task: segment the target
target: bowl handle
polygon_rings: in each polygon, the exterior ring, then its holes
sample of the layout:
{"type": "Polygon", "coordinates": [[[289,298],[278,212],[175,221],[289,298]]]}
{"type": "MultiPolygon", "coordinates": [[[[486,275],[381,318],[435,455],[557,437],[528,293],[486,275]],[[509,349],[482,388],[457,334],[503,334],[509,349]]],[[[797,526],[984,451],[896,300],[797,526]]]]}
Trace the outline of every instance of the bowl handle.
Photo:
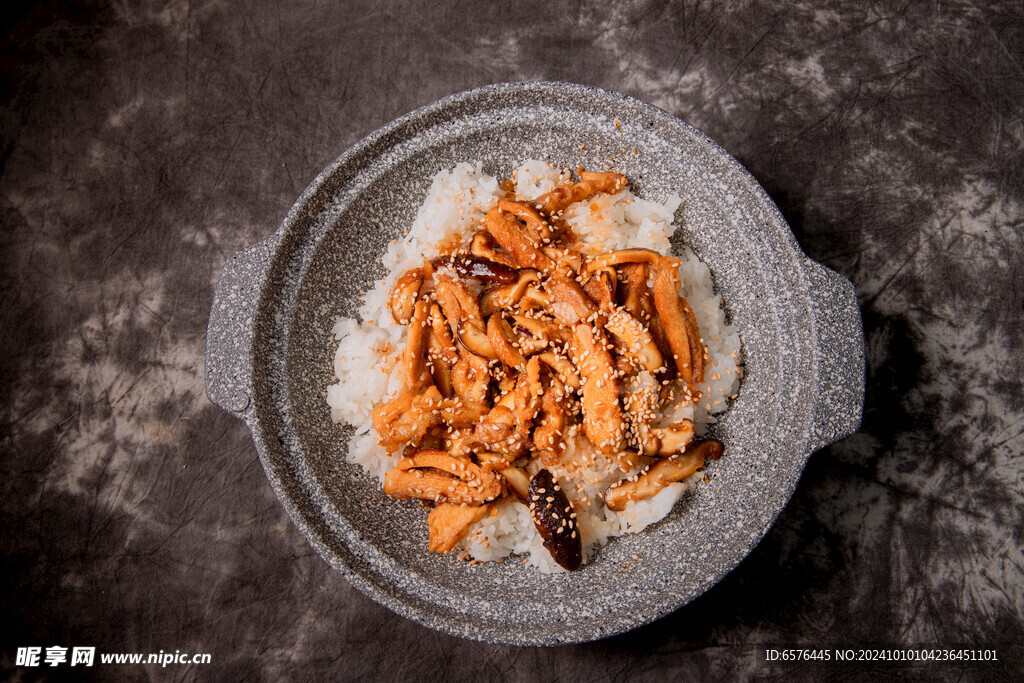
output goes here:
{"type": "Polygon", "coordinates": [[[250,407],[252,391],[252,341],[255,315],[266,273],[270,266],[272,250],[268,239],[231,255],[224,264],[215,291],[207,332],[205,363],[206,394],[212,402],[242,418],[250,407]]]}
{"type": "Polygon", "coordinates": [[[849,280],[830,269],[806,257],[803,267],[809,281],[816,341],[816,397],[810,445],[810,451],[818,450],[855,432],[860,427],[864,398],[865,380],[864,331],[854,286],[849,280]]]}

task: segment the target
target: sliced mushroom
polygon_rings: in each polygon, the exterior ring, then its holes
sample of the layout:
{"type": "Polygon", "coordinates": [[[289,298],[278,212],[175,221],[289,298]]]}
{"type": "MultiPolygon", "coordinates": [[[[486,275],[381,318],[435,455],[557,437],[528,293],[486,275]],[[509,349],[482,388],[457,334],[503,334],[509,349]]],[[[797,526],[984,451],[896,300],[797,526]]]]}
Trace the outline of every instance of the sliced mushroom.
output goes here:
{"type": "Polygon", "coordinates": [[[654,303],[665,332],[680,377],[686,384],[691,393],[695,392],[694,385],[703,381],[704,351],[692,311],[683,297],[679,297],[679,280],[678,269],[681,262],[677,259],[664,257],[654,265],[654,303]]]}
{"type": "Polygon", "coordinates": [[[605,501],[609,509],[619,511],[624,510],[628,502],[645,499],[655,495],[670,484],[680,481],[693,474],[704,465],[706,458],[718,459],[723,451],[723,444],[715,439],[693,443],[683,453],[659,460],[639,475],[621,481],[609,488],[605,495],[605,501]]]}
{"type": "Polygon", "coordinates": [[[571,182],[558,187],[534,200],[533,205],[543,213],[549,216],[555,215],[574,203],[588,198],[599,192],[604,192],[612,194],[617,193],[625,187],[627,180],[623,175],[616,173],[584,172],[580,169],[581,182],[571,182]]]}
{"type": "Polygon", "coordinates": [[[625,473],[635,470],[638,466],[650,463],[652,459],[640,452],[626,449],[613,453],[612,456],[620,470],[625,473]]]}
{"type": "Polygon", "coordinates": [[[561,383],[577,391],[581,385],[581,380],[576,368],[569,359],[552,351],[548,351],[537,355],[538,358],[549,366],[556,374],[561,383]]]}
{"type": "Polygon", "coordinates": [[[536,269],[546,273],[554,268],[554,263],[532,242],[516,217],[512,214],[495,207],[487,215],[485,219],[485,227],[503,249],[508,252],[519,266],[536,269]]]}
{"type": "Polygon", "coordinates": [[[657,372],[663,367],[663,359],[659,349],[648,331],[636,318],[623,310],[617,310],[608,317],[605,327],[613,336],[622,341],[628,354],[638,362],[642,367],[651,372],[657,372]]]}
{"type": "Polygon", "coordinates": [[[473,354],[489,359],[496,359],[497,355],[491,346],[486,333],[486,327],[475,295],[465,284],[447,274],[439,272],[435,274],[436,295],[441,308],[455,337],[463,347],[473,354]]]}
{"type": "Polygon", "coordinates": [[[434,258],[430,262],[432,266],[437,267],[446,266],[451,268],[461,277],[506,285],[514,283],[518,280],[518,273],[516,269],[490,259],[474,255],[453,255],[434,258]]]}
{"type": "Polygon", "coordinates": [[[529,475],[522,468],[514,467],[506,467],[499,470],[499,474],[505,479],[509,487],[520,500],[524,502],[528,499],[528,494],[530,479],[529,475]]]}
{"type": "Polygon", "coordinates": [[[500,359],[497,350],[495,350],[486,331],[486,328],[482,331],[476,328],[476,326],[466,319],[458,323],[456,337],[462,346],[476,356],[490,360],[496,360],[500,359]]]}
{"type": "Polygon", "coordinates": [[[499,311],[490,316],[487,323],[487,334],[492,348],[497,355],[498,359],[507,365],[522,370],[526,368],[526,359],[518,348],[518,342],[513,342],[514,332],[499,311]]]}
{"type": "Polygon", "coordinates": [[[587,272],[592,272],[613,266],[638,263],[651,264],[655,263],[662,258],[661,254],[653,250],[642,248],[634,248],[602,254],[589,261],[586,268],[587,272]]]}
{"type": "Polygon", "coordinates": [[[422,450],[401,461],[385,475],[384,492],[396,498],[418,498],[440,502],[462,503],[479,505],[501,496],[502,488],[497,475],[486,471],[469,460],[455,457],[441,450],[422,450]]]}
{"type": "Polygon", "coordinates": [[[482,257],[494,262],[513,268],[517,268],[518,264],[507,254],[496,249],[494,240],[490,233],[481,230],[475,233],[471,241],[470,247],[470,251],[473,255],[482,257]]]}
{"type": "Polygon", "coordinates": [[[429,538],[428,549],[434,552],[443,553],[450,552],[455,546],[464,537],[470,526],[484,517],[490,509],[490,504],[471,506],[452,503],[440,503],[428,515],[427,520],[429,532],[429,538]]]}
{"type": "Polygon", "coordinates": [[[539,309],[547,308],[551,302],[551,297],[540,287],[539,283],[534,283],[528,286],[523,296],[517,305],[518,309],[522,312],[527,312],[539,309]]]}
{"type": "Polygon", "coordinates": [[[513,313],[512,318],[515,323],[516,342],[520,351],[525,355],[531,355],[547,349],[553,337],[557,336],[559,328],[540,318],[528,315],[517,315],[513,313]]]}
{"type": "Polygon", "coordinates": [[[430,328],[427,340],[427,354],[430,361],[430,371],[435,384],[444,398],[451,398],[454,394],[451,376],[454,365],[458,362],[460,357],[450,334],[449,328],[439,306],[433,302],[430,307],[429,324],[430,328]]]}
{"type": "Polygon", "coordinates": [[[642,299],[647,293],[647,264],[639,263],[629,263],[620,267],[620,275],[618,282],[617,298],[624,310],[637,319],[641,319],[643,314],[642,299]]]}
{"type": "Polygon", "coordinates": [[[550,343],[562,341],[568,338],[561,327],[555,324],[549,319],[536,315],[529,315],[513,314],[512,317],[517,327],[526,332],[532,337],[543,343],[539,348],[544,348],[550,343]]]}
{"type": "Polygon", "coordinates": [[[545,350],[549,346],[550,342],[546,337],[537,337],[529,330],[517,324],[514,331],[517,338],[516,342],[520,351],[526,356],[531,356],[545,350]]]}
{"type": "Polygon", "coordinates": [[[693,439],[695,435],[695,425],[691,420],[685,419],[680,422],[664,428],[652,428],[650,432],[653,439],[656,439],[657,445],[656,454],[663,456],[669,456],[682,451],[693,439]]]}
{"type": "Polygon", "coordinates": [[[567,277],[574,278],[581,272],[583,261],[582,255],[577,249],[569,247],[542,246],[541,250],[555,265],[553,272],[567,277]]]}
{"type": "Polygon", "coordinates": [[[582,562],[582,541],[576,520],[576,515],[567,497],[548,470],[542,468],[531,479],[528,494],[528,505],[532,518],[542,537],[544,546],[559,565],[570,571],[577,569],[582,562]]]}
{"type": "Polygon", "coordinates": [[[482,332],[486,327],[476,298],[473,292],[463,283],[445,272],[439,272],[434,275],[436,290],[436,296],[453,334],[457,334],[459,321],[466,321],[482,332]]]}
{"type": "Polygon", "coordinates": [[[536,209],[524,203],[502,199],[498,203],[499,208],[516,216],[525,224],[525,228],[535,243],[548,243],[552,236],[551,226],[540,214],[536,209]]]}
{"type": "Polygon", "coordinates": [[[610,268],[606,268],[597,271],[587,280],[584,286],[584,290],[592,300],[597,303],[602,310],[606,311],[610,311],[615,304],[616,278],[614,269],[610,268]]]}
{"type": "Polygon", "coordinates": [[[516,306],[524,296],[531,285],[540,282],[539,274],[533,269],[524,269],[519,271],[518,280],[513,283],[492,288],[483,293],[480,300],[480,307],[482,315],[489,316],[499,309],[510,309],[516,306]]]}
{"type": "Polygon", "coordinates": [[[423,269],[415,268],[406,272],[398,279],[389,296],[388,306],[394,321],[399,324],[407,324],[412,316],[415,304],[418,298],[423,279],[423,269]]]}

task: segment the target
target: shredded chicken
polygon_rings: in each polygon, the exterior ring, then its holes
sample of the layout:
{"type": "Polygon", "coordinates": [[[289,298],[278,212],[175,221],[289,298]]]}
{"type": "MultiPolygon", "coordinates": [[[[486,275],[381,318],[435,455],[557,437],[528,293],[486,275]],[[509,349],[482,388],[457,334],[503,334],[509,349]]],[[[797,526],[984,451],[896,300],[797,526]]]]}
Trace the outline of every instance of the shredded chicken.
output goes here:
{"type": "Polygon", "coordinates": [[[545,286],[552,299],[552,304],[548,307],[558,322],[564,325],[573,325],[580,322],[592,322],[597,310],[595,303],[575,280],[559,275],[554,275],[546,280],[545,286]]]}
{"type": "Polygon", "coordinates": [[[429,513],[427,519],[430,536],[428,546],[431,551],[441,553],[449,553],[464,536],[471,525],[484,517],[490,508],[489,504],[474,506],[461,505],[452,503],[440,503],[429,513]]]}
{"type": "MultiPolygon", "coordinates": [[[[604,499],[609,508],[621,511],[629,501],[645,498],[698,470],[707,458],[722,454],[719,442],[694,442],[695,426],[688,418],[664,427],[659,408],[675,401],[695,400],[696,384],[703,382],[703,348],[694,314],[679,292],[679,261],[647,249],[629,249],[600,254],[587,253],[558,215],[573,203],[601,193],[619,193],[626,185],[625,177],[616,173],[581,173],[581,181],[567,183],[532,201],[516,200],[514,183],[503,184],[508,195],[487,213],[480,230],[463,246],[401,274],[387,303],[395,321],[409,326],[402,355],[405,388],[398,396],[374,409],[373,422],[378,442],[390,452],[407,456],[386,474],[384,492],[397,498],[418,498],[435,503],[428,517],[431,551],[451,552],[499,498],[514,496],[527,504],[528,490],[540,480],[530,474],[559,465],[567,453],[566,439],[579,432],[627,474],[647,465],[648,469],[609,488],[604,499]]],[[[545,531],[561,543],[578,543],[575,530],[561,527],[545,531]]]]}

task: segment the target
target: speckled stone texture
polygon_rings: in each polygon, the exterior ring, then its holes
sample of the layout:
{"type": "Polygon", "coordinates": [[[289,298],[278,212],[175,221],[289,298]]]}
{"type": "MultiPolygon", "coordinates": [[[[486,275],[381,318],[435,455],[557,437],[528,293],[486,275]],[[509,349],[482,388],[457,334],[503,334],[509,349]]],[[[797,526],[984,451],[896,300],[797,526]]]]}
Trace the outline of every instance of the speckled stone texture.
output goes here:
{"type": "Polygon", "coordinates": [[[383,604],[426,625],[467,638],[518,645],[575,643],[619,634],[667,614],[697,596],[734,567],[755,546],[786,503],[811,451],[854,432],[860,423],[864,390],[863,332],[853,286],[833,272],[806,259],[769,197],[734,159],[699,132],[662,110],[616,93],[564,83],[497,84],[457,94],[398,119],[360,141],[314,180],[274,235],[228,262],[217,286],[207,337],[206,380],[208,397],[248,423],[272,485],[299,526],[322,555],[354,584],[383,604]],[[744,377],[739,398],[710,434],[723,441],[730,457],[705,472],[709,480],[677,506],[672,517],[643,533],[613,541],[571,575],[545,576],[514,562],[471,567],[426,551],[424,511],[416,501],[399,503],[382,494],[378,480],[343,462],[349,430],[331,423],[324,397],[333,377],[334,342],[329,332],[338,315],[354,315],[359,297],[383,274],[379,256],[411,223],[435,171],[465,160],[485,159],[488,171],[502,178],[526,158],[551,159],[595,169],[612,160],[640,195],[663,201],[670,192],[686,196],[676,216],[675,248],[687,243],[708,263],[718,291],[743,341],[744,377]]]}
{"type": "Polygon", "coordinates": [[[1019,475],[1024,436],[1022,381],[1022,129],[1024,17],[1018,3],[865,5],[724,3],[693,6],[637,2],[495,5],[160,3],[30,6],[8,20],[0,78],[3,88],[3,306],[4,607],[8,622],[0,657],[12,671],[18,645],[94,645],[101,651],[211,651],[210,667],[98,667],[106,677],[480,677],[502,679],[865,674],[1014,679],[1021,670],[1024,499],[1019,475]],[[680,611],[628,635],[584,645],[547,649],[488,646],[431,631],[375,605],[318,556],[287,517],[262,471],[247,428],[204,398],[205,331],[216,278],[229,255],[270,235],[310,180],[345,149],[381,124],[446,95],[488,83],[538,79],[573,81],[627,93],[684,118],[736,156],[777,202],[805,252],[855,283],[866,330],[867,392],[862,431],[812,456],[790,502],[750,556],[713,588],[680,611]],[[763,646],[960,644],[998,649],[999,664],[829,665],[765,662],[763,646]]]}

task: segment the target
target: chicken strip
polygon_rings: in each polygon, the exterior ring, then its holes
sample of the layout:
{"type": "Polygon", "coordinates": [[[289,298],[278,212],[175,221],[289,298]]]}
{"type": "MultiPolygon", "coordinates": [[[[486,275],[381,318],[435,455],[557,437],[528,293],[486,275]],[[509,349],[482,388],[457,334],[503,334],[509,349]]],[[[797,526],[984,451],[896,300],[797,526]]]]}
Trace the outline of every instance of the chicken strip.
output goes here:
{"type": "Polygon", "coordinates": [[[532,268],[544,272],[550,272],[554,267],[554,262],[538,248],[538,245],[531,241],[528,235],[515,215],[495,207],[486,215],[484,225],[487,230],[501,247],[512,256],[518,267],[532,268]]]}
{"type": "Polygon", "coordinates": [[[496,498],[502,494],[502,483],[496,474],[486,471],[469,460],[457,458],[441,450],[422,450],[403,460],[385,474],[384,492],[396,498],[418,498],[442,502],[462,503],[474,505],[480,505],[496,498]]]}
{"type": "Polygon", "coordinates": [[[415,304],[419,296],[424,274],[422,268],[414,268],[403,274],[396,283],[389,296],[388,306],[393,320],[399,324],[407,324],[412,316],[415,304]]]}
{"type": "Polygon", "coordinates": [[[441,404],[442,398],[436,387],[431,386],[426,391],[412,390],[402,394],[390,402],[380,405],[373,411],[372,420],[378,436],[377,442],[390,452],[394,452],[404,443],[419,443],[430,428],[436,424],[436,408],[441,404]]]}
{"type": "Polygon", "coordinates": [[[465,353],[459,361],[453,367],[451,378],[453,388],[456,396],[466,401],[481,403],[486,402],[491,375],[488,361],[480,356],[470,353],[465,353]]]}
{"type": "Polygon", "coordinates": [[[615,194],[622,190],[627,185],[627,178],[621,174],[612,172],[586,172],[580,169],[581,182],[566,183],[539,197],[533,201],[534,206],[542,213],[551,216],[555,216],[573,203],[586,199],[600,192],[615,194]]]}
{"type": "Polygon", "coordinates": [[[502,199],[498,203],[499,208],[519,218],[525,225],[525,229],[534,243],[548,243],[552,236],[551,226],[540,214],[535,208],[524,203],[502,199]]]}
{"type": "Polygon", "coordinates": [[[554,275],[545,280],[545,287],[552,299],[549,309],[559,323],[566,325],[572,325],[582,322],[593,322],[598,311],[596,304],[576,281],[560,275],[554,275]]]}
{"type": "Polygon", "coordinates": [[[584,290],[588,295],[592,299],[597,303],[601,310],[607,312],[611,310],[615,304],[616,282],[616,278],[614,269],[609,267],[595,272],[586,282],[584,286],[584,290]]]}
{"type": "Polygon", "coordinates": [[[607,340],[600,330],[584,323],[574,325],[571,346],[574,362],[582,378],[582,404],[584,433],[598,449],[605,453],[615,453],[623,449],[624,426],[619,399],[619,383],[612,359],[607,349],[607,340]]]}
{"type": "Polygon", "coordinates": [[[619,267],[620,273],[618,292],[618,300],[626,311],[644,325],[657,347],[662,357],[663,367],[660,379],[673,379],[676,375],[674,359],[661,322],[658,316],[647,284],[649,267],[647,263],[628,263],[619,267]]]}
{"type": "Polygon", "coordinates": [[[552,378],[551,383],[542,396],[540,412],[533,435],[533,441],[537,450],[541,452],[542,463],[546,466],[554,465],[561,460],[565,447],[563,435],[567,422],[568,415],[566,406],[568,395],[564,385],[556,378],[552,378]]]}
{"type": "Polygon", "coordinates": [[[681,262],[676,258],[664,257],[654,265],[654,303],[665,332],[680,377],[686,384],[692,397],[696,398],[695,384],[704,382],[704,351],[694,315],[684,297],[679,296],[679,279],[678,270],[681,262]]]}
{"type": "Polygon", "coordinates": [[[428,546],[429,550],[439,553],[446,553],[451,551],[460,540],[464,537],[470,526],[484,517],[490,509],[490,504],[475,506],[463,505],[452,503],[439,503],[428,515],[429,542],[428,546]]]}
{"type": "Polygon", "coordinates": [[[406,386],[410,389],[419,389],[428,385],[432,382],[432,374],[427,370],[426,353],[429,333],[428,320],[430,305],[426,299],[420,299],[415,302],[413,317],[410,322],[407,337],[407,341],[403,359],[407,380],[406,386]]]}
{"type": "Polygon", "coordinates": [[[610,509],[618,511],[624,510],[628,502],[652,497],[672,483],[678,482],[692,475],[703,466],[707,458],[717,460],[723,452],[722,442],[712,440],[694,443],[682,453],[672,457],[659,460],[639,475],[621,481],[609,488],[605,495],[605,503],[610,509]]]}

